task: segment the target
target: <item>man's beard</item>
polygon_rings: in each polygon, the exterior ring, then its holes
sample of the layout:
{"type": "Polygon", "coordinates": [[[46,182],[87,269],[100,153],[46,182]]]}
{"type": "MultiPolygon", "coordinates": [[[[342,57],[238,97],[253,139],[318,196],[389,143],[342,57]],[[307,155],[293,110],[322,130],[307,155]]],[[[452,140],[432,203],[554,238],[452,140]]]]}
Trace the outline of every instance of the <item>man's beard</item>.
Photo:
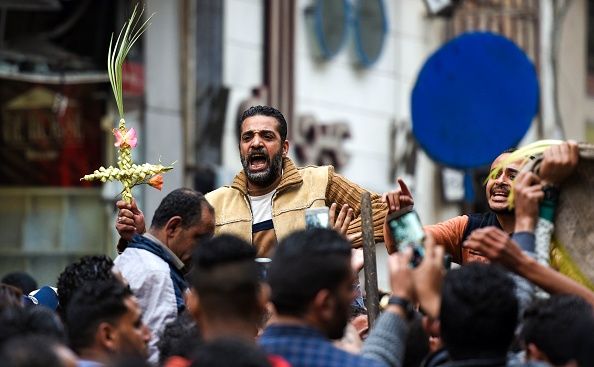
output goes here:
{"type": "Polygon", "coordinates": [[[327,337],[332,340],[338,340],[344,336],[345,329],[348,323],[349,316],[349,310],[350,304],[341,304],[338,296],[335,297],[336,303],[334,311],[334,317],[329,323],[329,325],[327,325],[326,332],[327,337]]]}
{"type": "Polygon", "coordinates": [[[265,153],[264,149],[259,149],[261,150],[253,151],[245,156],[241,155],[241,162],[245,173],[249,181],[258,186],[265,187],[270,185],[281,175],[283,159],[282,150],[281,150],[271,158],[265,153]],[[251,172],[249,169],[249,157],[256,153],[265,154],[268,166],[266,170],[258,172],[251,172]]]}

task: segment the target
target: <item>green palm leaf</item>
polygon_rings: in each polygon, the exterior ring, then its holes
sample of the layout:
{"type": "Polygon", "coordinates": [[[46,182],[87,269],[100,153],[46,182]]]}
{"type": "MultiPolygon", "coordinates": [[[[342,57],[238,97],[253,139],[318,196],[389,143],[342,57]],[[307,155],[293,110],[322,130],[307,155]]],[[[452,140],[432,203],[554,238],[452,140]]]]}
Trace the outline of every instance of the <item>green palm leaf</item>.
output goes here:
{"type": "Polygon", "coordinates": [[[141,23],[142,16],[144,12],[144,7],[137,13],[138,4],[136,5],[129,20],[125,23],[116,40],[115,44],[113,44],[113,33],[111,37],[108,52],[107,66],[108,74],[116,102],[120,118],[124,118],[122,87],[122,66],[127,55],[133,45],[147,28],[150,26],[150,21],[154,13],[141,23]]]}

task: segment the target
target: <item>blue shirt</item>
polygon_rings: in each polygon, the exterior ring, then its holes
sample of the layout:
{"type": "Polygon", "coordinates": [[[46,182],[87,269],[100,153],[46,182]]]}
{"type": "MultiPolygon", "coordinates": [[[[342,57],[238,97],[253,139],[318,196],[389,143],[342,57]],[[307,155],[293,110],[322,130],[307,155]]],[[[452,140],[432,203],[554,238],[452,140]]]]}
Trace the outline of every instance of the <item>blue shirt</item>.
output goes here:
{"type": "Polygon", "coordinates": [[[336,347],[320,332],[312,328],[300,326],[273,325],[266,328],[259,341],[259,343],[268,354],[278,355],[284,358],[294,367],[385,367],[385,365],[375,360],[346,352],[336,347]]]}

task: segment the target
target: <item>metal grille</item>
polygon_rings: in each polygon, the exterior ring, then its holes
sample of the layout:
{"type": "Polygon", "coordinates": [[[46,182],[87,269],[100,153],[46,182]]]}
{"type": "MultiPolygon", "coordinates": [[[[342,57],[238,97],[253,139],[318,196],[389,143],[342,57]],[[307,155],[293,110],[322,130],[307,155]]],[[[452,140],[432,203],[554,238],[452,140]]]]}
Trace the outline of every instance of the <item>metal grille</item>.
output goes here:
{"type": "Polygon", "coordinates": [[[464,0],[459,2],[448,24],[448,40],[462,33],[470,31],[488,31],[502,35],[510,39],[526,52],[538,69],[539,37],[538,30],[539,0],[464,0]]]}

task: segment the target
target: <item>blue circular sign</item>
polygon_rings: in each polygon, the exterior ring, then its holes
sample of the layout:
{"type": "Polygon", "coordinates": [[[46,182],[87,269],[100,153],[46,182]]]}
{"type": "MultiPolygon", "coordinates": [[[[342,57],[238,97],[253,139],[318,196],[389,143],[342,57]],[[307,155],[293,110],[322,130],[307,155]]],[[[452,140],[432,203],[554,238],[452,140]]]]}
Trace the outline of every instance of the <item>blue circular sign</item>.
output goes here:
{"type": "Polygon", "coordinates": [[[445,44],[428,59],[419,74],[412,95],[411,106],[413,133],[426,153],[434,160],[445,165],[462,169],[474,168],[490,164],[502,151],[517,144],[525,134],[538,110],[539,92],[537,76],[534,66],[523,51],[507,38],[491,33],[477,32],[463,34],[445,44]]]}

